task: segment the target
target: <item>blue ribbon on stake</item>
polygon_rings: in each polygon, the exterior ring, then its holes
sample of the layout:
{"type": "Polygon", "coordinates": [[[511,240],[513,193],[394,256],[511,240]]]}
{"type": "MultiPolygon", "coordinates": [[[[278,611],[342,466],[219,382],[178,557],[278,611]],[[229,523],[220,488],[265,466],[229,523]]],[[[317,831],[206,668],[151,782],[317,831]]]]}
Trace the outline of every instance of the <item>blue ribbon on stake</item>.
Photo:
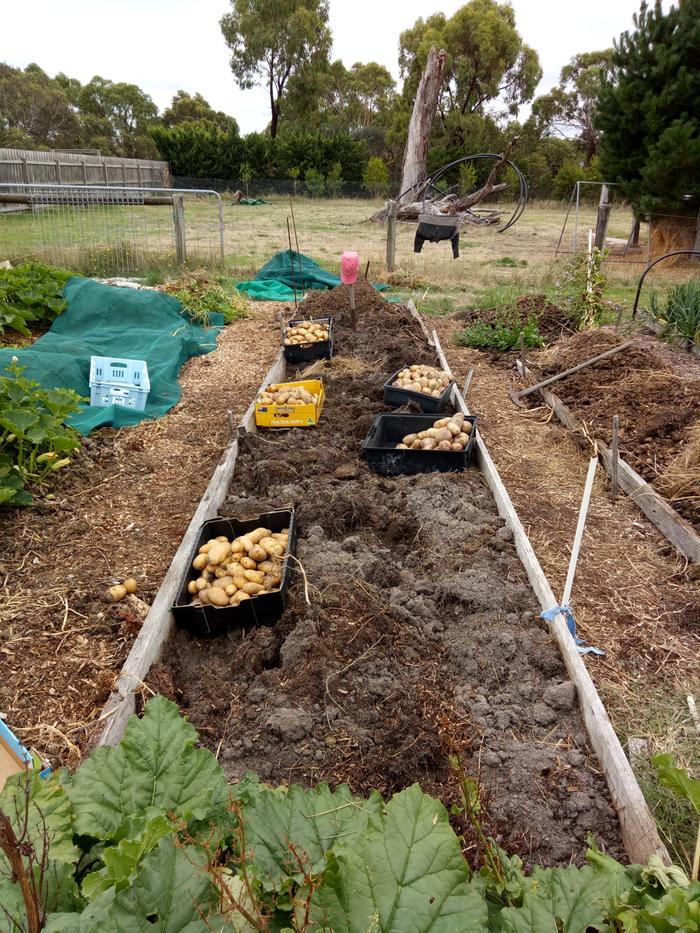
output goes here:
{"type": "Polygon", "coordinates": [[[575,619],[570,606],[556,606],[547,610],[541,611],[541,617],[547,621],[552,621],[557,614],[561,613],[565,618],[568,629],[575,643],[577,651],[581,654],[594,654],[598,656],[605,656],[605,652],[596,647],[586,645],[585,641],[581,639],[577,636],[575,619]]]}

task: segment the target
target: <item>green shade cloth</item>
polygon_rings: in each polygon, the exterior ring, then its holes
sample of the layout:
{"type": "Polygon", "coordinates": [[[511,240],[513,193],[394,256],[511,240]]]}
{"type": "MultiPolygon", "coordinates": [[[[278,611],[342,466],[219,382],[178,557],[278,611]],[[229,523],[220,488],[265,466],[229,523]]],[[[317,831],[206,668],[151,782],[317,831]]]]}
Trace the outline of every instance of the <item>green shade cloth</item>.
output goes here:
{"type": "Polygon", "coordinates": [[[252,206],[269,203],[260,197],[256,198],[247,197],[249,198],[243,198],[239,200],[234,200],[232,203],[235,205],[252,206]]]}
{"type": "Polygon", "coordinates": [[[146,360],[151,386],[145,410],[140,412],[114,405],[100,408],[86,405],[68,420],[79,433],[86,435],[96,428],[106,426],[121,427],[160,417],[176,404],[181,395],[178,379],[180,368],[191,357],[215,350],[219,327],[223,325],[223,316],[211,314],[210,319],[215,327],[207,329],[191,324],[183,314],[179,300],[157,291],[108,286],[89,279],[75,277],[68,280],[63,293],[68,303],[66,311],[55,320],[49,331],[27,349],[0,349],[0,371],[4,370],[14,355],[25,368],[24,375],[35,380],[45,388],[69,388],[90,399],[89,377],[91,355],[146,360]]]}
{"type": "MultiPolygon", "coordinates": [[[[338,276],[324,269],[310,258],[295,251],[286,250],[278,253],[265,265],[258,272],[254,280],[237,283],[236,288],[247,293],[250,298],[257,300],[284,301],[288,302],[294,300],[295,290],[298,299],[308,290],[333,289],[342,282],[338,276]]],[[[375,284],[376,289],[381,291],[388,286],[375,284]]]]}

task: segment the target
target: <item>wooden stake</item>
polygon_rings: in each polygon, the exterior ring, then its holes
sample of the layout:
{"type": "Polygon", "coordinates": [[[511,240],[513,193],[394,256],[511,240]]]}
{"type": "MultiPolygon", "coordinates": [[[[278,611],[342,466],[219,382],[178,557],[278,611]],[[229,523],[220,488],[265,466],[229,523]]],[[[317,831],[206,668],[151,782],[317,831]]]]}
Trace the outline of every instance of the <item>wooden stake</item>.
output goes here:
{"type": "Polygon", "coordinates": [[[393,272],[395,267],[396,233],[397,229],[397,202],[390,199],[387,203],[387,233],[386,256],[387,272],[393,272]]]}
{"type": "Polygon", "coordinates": [[[525,337],[524,332],[520,332],[519,340],[520,354],[521,372],[524,378],[526,371],[525,342],[525,337]]]}
{"type": "Polygon", "coordinates": [[[303,269],[302,265],[296,226],[292,199],[290,196],[290,207],[296,246],[297,255],[299,259],[300,279],[300,288],[303,293],[305,289],[304,286],[303,269]]]}
{"type": "Polygon", "coordinates": [[[619,489],[619,416],[615,415],[612,421],[612,434],[611,451],[612,455],[611,466],[611,495],[614,501],[617,497],[619,489]]]}
{"type": "Polygon", "coordinates": [[[462,394],[463,398],[466,400],[473,376],[474,372],[474,368],[469,368],[466,378],[462,394]]]}
{"type": "Polygon", "coordinates": [[[351,325],[354,329],[356,326],[356,314],[355,291],[355,285],[353,284],[348,285],[349,291],[349,295],[351,314],[351,325]]]}
{"type": "Polygon", "coordinates": [[[292,276],[294,296],[295,313],[298,306],[296,284],[296,280],[294,266],[293,252],[292,248],[290,227],[289,216],[286,220],[287,225],[290,259],[292,270],[292,276]]]}
{"type": "Polygon", "coordinates": [[[364,278],[366,281],[368,278],[368,276],[370,265],[371,260],[368,259],[365,269],[364,278]]]}
{"type": "Polygon", "coordinates": [[[565,606],[569,605],[574,578],[588,511],[596,468],[598,464],[597,456],[590,459],[576,531],[561,605],[565,606]]]}

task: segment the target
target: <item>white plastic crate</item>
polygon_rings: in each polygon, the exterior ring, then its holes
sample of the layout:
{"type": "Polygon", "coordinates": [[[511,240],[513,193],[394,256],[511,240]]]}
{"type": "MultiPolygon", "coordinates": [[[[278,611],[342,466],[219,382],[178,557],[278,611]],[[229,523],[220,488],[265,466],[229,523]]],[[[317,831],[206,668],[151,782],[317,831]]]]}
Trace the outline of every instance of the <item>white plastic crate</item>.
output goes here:
{"type": "Polygon", "coordinates": [[[111,405],[117,405],[137,411],[144,411],[150,389],[150,383],[146,361],[138,360],[91,356],[90,379],[89,378],[91,393],[90,405],[94,407],[105,407],[111,405]]]}

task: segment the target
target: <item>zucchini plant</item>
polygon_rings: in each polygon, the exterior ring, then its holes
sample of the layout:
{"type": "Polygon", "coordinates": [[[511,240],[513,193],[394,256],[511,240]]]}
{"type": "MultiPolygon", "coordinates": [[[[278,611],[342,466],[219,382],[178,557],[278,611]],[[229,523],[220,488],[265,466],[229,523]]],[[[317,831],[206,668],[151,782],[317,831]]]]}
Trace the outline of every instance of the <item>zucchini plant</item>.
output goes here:
{"type": "Polygon", "coordinates": [[[62,295],[63,287],[71,276],[70,272],[34,262],[28,262],[13,268],[0,270],[0,335],[6,327],[25,336],[30,336],[29,324],[40,325],[48,324],[66,309],[66,302],[62,295]]]}

